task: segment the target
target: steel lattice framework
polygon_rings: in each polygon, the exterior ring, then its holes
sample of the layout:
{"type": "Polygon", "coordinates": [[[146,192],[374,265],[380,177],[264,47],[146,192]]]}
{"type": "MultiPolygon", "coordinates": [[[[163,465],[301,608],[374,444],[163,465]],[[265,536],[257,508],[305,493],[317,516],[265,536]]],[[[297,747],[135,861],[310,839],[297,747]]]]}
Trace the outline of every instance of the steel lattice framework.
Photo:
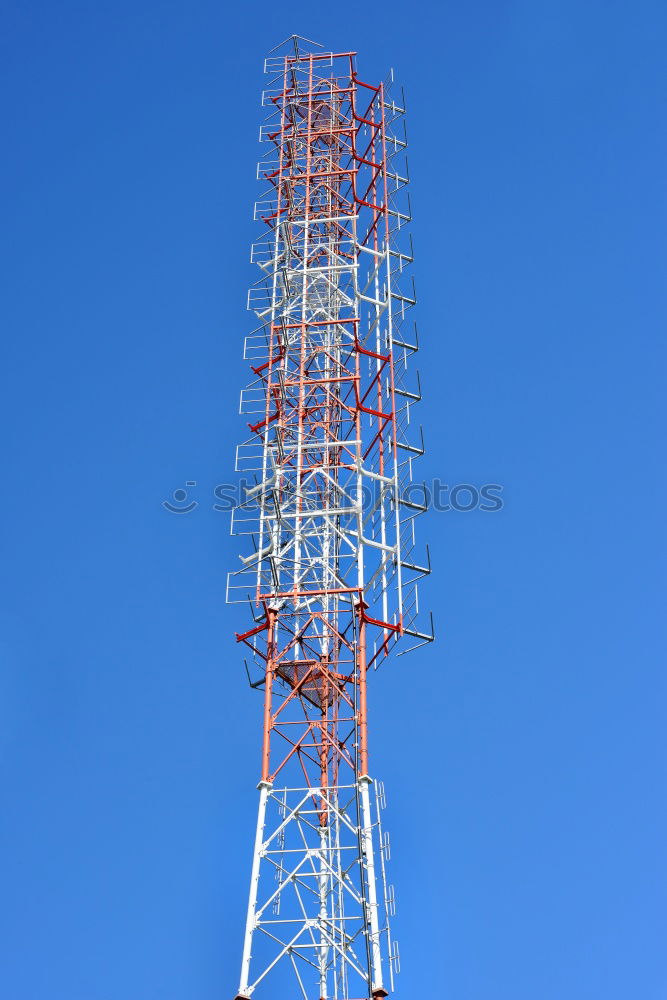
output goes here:
{"type": "Polygon", "coordinates": [[[400,328],[415,299],[407,269],[412,262],[402,101],[396,103],[392,81],[372,86],[357,77],[355,53],[327,53],[295,36],[265,61],[269,82],[262,99],[268,113],[260,135],[267,147],[257,172],[269,187],[255,208],[264,232],[251,254],[262,275],[249,292],[249,306],[261,323],[246,339],[245,357],[251,362],[252,380],[241,396],[241,412],[248,414],[250,437],[237,448],[237,470],[255,479],[233,516],[233,532],[251,536],[253,550],[229,576],[228,600],[250,602],[255,624],[236,638],[251,649],[264,699],[260,795],[238,998],[303,996],[304,1000],[365,1000],[389,995],[399,952],[389,933],[394,894],[387,881],[388,837],[382,830],[383,789],[368,773],[367,675],[397,646],[412,648],[432,640],[432,629],[419,624],[417,582],[430,570],[415,560],[414,520],[426,507],[405,493],[412,480],[412,462],[424,449],[409,439],[411,406],[419,400],[419,383],[409,384],[408,361],[417,349],[416,333],[407,340],[400,328]]]}

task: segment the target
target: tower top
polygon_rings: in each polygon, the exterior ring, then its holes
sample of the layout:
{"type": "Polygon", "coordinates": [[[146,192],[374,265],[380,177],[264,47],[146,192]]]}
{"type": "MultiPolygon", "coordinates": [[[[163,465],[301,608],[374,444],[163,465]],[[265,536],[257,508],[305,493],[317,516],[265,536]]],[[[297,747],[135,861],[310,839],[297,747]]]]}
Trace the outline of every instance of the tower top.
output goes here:
{"type": "Polygon", "coordinates": [[[314,46],[319,49],[324,49],[322,44],[313,40],[304,37],[297,34],[292,34],[268,51],[268,55],[272,55],[279,54],[286,49],[292,50],[297,57],[303,54],[308,54],[308,51],[302,51],[302,47],[299,43],[305,43],[306,46],[314,46]]]}

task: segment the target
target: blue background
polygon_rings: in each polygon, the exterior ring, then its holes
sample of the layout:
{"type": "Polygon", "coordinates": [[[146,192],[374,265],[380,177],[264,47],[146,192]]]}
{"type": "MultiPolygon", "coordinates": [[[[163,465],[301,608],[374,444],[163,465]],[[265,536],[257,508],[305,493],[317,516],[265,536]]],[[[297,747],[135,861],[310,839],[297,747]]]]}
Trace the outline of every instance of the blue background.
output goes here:
{"type": "Polygon", "coordinates": [[[372,769],[387,783],[402,966],[398,996],[485,1000],[657,1000],[665,997],[665,693],[661,613],[664,528],[665,123],[667,12],[661,1],[535,0],[408,5],[255,4],[233,8],[214,2],[18,3],[4,0],[0,49],[2,106],[2,384],[3,470],[0,734],[3,874],[0,991],[9,1000],[210,1000],[235,995],[256,807],[261,699],[248,689],[233,631],[248,622],[245,610],[224,606],[225,574],[238,560],[226,515],[212,511],[213,487],[233,476],[233,449],[245,426],[235,411],[246,372],[240,348],[253,319],[245,310],[245,289],[255,277],[249,264],[264,53],[292,31],[359,53],[360,76],[375,82],[394,65],[407,92],[427,455],[420,472],[448,483],[501,483],[506,504],[500,513],[430,513],[420,526],[436,570],[421,593],[436,613],[437,642],[423,652],[388,663],[372,684],[372,769]],[[188,480],[197,509],[175,516],[160,505],[188,480]]]}

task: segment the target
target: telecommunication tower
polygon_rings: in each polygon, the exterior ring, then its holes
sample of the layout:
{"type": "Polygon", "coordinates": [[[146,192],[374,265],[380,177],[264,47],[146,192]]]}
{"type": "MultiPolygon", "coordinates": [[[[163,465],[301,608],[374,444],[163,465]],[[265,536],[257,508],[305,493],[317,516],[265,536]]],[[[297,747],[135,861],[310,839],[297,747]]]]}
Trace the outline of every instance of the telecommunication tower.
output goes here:
{"type": "Polygon", "coordinates": [[[404,321],[415,300],[409,269],[412,262],[403,103],[392,80],[370,85],[357,76],[355,52],[332,53],[295,36],[265,59],[268,83],[261,100],[268,113],[259,133],[266,148],[257,171],[266,188],[254,211],[263,231],[250,256],[261,272],[247,299],[260,324],[246,339],[245,354],[253,374],[241,397],[241,412],[247,414],[250,436],[237,448],[237,470],[252,482],[233,516],[232,532],[251,537],[250,550],[228,580],[228,600],[250,604],[253,620],[236,638],[252,650],[256,681],[264,699],[259,804],[237,1000],[254,997],[314,1000],[378,1000],[391,992],[400,957],[389,927],[395,899],[388,879],[389,839],[382,827],[384,788],[373,776],[369,754],[367,677],[396,647],[399,655],[433,639],[432,625],[420,625],[417,583],[429,571],[428,558],[416,558],[414,522],[426,505],[410,491],[413,460],[423,453],[423,444],[411,436],[411,409],[420,397],[418,376],[411,380],[408,365],[417,348],[416,331],[404,334],[404,321]]]}

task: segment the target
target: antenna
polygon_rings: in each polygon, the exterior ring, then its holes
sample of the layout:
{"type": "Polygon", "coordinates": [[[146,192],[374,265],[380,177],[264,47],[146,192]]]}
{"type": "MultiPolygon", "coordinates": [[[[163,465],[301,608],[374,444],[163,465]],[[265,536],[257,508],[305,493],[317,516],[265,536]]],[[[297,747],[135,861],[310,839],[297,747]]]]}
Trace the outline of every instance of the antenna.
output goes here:
{"type": "Polygon", "coordinates": [[[259,133],[265,149],[257,172],[270,186],[254,210],[263,230],[250,256],[261,272],[247,299],[260,325],[247,338],[244,356],[251,361],[251,380],[240,396],[250,434],[237,449],[237,471],[255,474],[257,483],[234,513],[233,530],[251,539],[228,583],[229,600],[251,603],[252,619],[235,638],[250,650],[264,698],[258,808],[238,999],[290,996],[313,1000],[380,1000],[387,995],[398,967],[398,947],[388,928],[395,898],[387,877],[389,838],[379,819],[385,790],[374,786],[368,722],[368,675],[398,649],[407,652],[433,639],[432,625],[419,619],[418,582],[431,571],[428,556],[416,551],[414,523],[426,506],[407,500],[413,465],[424,445],[406,438],[420,394],[418,374],[411,369],[418,343],[401,329],[415,303],[409,271],[412,263],[402,103],[389,95],[390,85],[363,83],[356,74],[354,52],[330,53],[295,35],[274,49],[264,65],[270,80],[262,102],[270,111],[259,133]]]}

